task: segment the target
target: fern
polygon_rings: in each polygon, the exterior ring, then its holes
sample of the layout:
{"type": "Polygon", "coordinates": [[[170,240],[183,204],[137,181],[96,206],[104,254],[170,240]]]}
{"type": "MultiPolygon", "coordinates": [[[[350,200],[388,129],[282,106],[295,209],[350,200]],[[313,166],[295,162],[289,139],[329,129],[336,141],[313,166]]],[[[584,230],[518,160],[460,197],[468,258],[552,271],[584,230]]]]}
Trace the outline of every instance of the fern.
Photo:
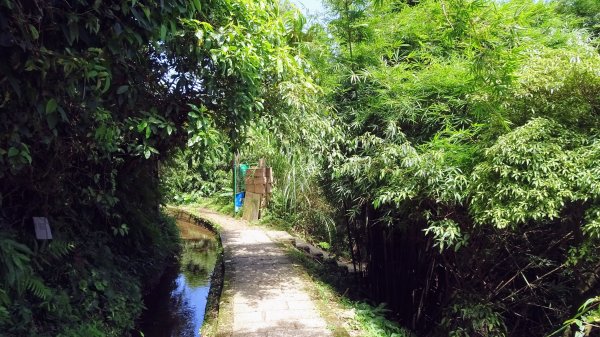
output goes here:
{"type": "Polygon", "coordinates": [[[40,278],[30,275],[24,279],[25,288],[38,298],[42,300],[46,300],[50,297],[52,293],[51,289],[46,286],[40,278]]]}
{"type": "MultiPolygon", "coordinates": [[[[26,290],[38,298],[44,300],[50,297],[51,291],[43,282],[40,278],[34,275],[33,270],[30,264],[31,260],[32,252],[27,246],[16,241],[8,237],[0,238],[0,275],[4,281],[3,288],[7,290],[0,290],[0,305],[9,304],[9,294],[10,290],[14,290],[18,296],[22,295],[26,290]]],[[[59,245],[56,249],[59,253],[69,248],[64,248],[59,245]]]]}
{"type": "Polygon", "coordinates": [[[102,332],[102,327],[96,322],[91,322],[89,323],[83,323],[79,325],[72,327],[67,328],[62,332],[57,335],[57,337],[76,337],[80,336],[97,337],[103,337],[107,335],[102,332]]]}
{"type": "Polygon", "coordinates": [[[23,274],[25,274],[30,267],[29,264],[32,252],[26,245],[21,244],[10,238],[0,238],[0,274],[7,284],[4,286],[13,287],[18,289],[22,289],[24,284],[20,283],[23,274]]]}
{"type": "Polygon", "coordinates": [[[0,289],[0,323],[6,322],[9,318],[9,314],[8,310],[6,306],[10,303],[10,301],[6,293],[3,289],[0,289]]]}
{"type": "Polygon", "coordinates": [[[0,323],[2,323],[8,321],[9,317],[9,314],[7,308],[2,305],[0,305],[0,323]]]}
{"type": "Polygon", "coordinates": [[[0,305],[4,305],[9,303],[10,301],[8,296],[7,295],[5,290],[1,289],[0,290],[0,305]]]}
{"type": "Polygon", "coordinates": [[[53,240],[48,246],[48,252],[50,256],[56,259],[59,259],[64,257],[74,250],[75,246],[73,243],[64,241],[57,240],[53,240]]]}

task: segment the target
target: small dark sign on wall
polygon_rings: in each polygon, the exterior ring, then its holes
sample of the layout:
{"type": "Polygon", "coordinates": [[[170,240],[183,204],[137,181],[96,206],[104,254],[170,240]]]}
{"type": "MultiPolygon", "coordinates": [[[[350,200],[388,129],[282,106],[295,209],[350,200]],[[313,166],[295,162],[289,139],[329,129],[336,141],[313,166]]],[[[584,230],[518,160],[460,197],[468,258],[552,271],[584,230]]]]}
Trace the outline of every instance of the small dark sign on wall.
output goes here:
{"type": "Polygon", "coordinates": [[[42,240],[50,240],[52,239],[52,235],[48,220],[46,217],[33,217],[33,220],[36,238],[42,240]]]}

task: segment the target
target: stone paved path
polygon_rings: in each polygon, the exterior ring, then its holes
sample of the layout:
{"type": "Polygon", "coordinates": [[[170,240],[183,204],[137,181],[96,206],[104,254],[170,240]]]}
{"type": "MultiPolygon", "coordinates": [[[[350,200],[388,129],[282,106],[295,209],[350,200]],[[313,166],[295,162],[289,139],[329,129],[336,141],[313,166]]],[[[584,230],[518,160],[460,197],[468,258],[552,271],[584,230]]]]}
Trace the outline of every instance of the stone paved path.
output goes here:
{"type": "Polygon", "coordinates": [[[221,235],[225,253],[225,267],[230,279],[229,290],[232,294],[233,324],[231,337],[326,337],[334,335],[327,328],[325,320],[321,317],[306,290],[306,285],[296,267],[274,240],[290,238],[288,233],[265,230],[248,226],[245,221],[231,218],[202,208],[196,214],[222,226],[221,235]]]}

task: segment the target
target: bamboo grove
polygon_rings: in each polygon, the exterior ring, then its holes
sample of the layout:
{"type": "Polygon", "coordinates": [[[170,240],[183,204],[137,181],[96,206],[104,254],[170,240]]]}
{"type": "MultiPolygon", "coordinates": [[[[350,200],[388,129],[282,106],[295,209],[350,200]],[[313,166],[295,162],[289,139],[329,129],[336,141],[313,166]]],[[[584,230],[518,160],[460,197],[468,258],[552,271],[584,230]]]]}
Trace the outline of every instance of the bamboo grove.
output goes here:
{"type": "Polygon", "coordinates": [[[600,256],[599,197],[600,56],[598,52],[599,3],[592,1],[468,0],[368,1],[327,1],[328,15],[306,26],[298,49],[310,62],[313,75],[323,93],[318,102],[321,116],[320,133],[312,134],[316,122],[309,119],[293,123],[306,131],[301,142],[289,147],[287,139],[278,140],[278,128],[269,133],[256,126],[263,139],[249,139],[246,156],[266,156],[274,166],[280,182],[269,215],[289,228],[353,259],[365,277],[361,289],[374,303],[385,303],[402,324],[422,336],[591,336],[598,333],[600,256]]]}
{"type": "Polygon", "coordinates": [[[331,203],[352,227],[348,235],[357,259],[367,262],[368,291],[375,300],[388,303],[405,325],[428,336],[545,336],[550,334],[583,336],[597,333],[599,292],[600,186],[600,58],[597,41],[599,4],[592,1],[498,1],[444,0],[363,2],[342,0],[328,2],[334,17],[327,27],[333,39],[324,39],[329,47],[327,55],[312,55],[327,93],[323,102],[336,112],[343,137],[336,138],[334,150],[323,155],[327,170],[319,177],[331,203]]]}
{"type": "Polygon", "coordinates": [[[0,336],[127,336],[142,308],[141,298],[179,248],[174,222],[161,213],[161,204],[195,201],[199,197],[230,197],[230,159],[234,152],[250,162],[265,157],[276,173],[276,186],[265,220],[292,230],[338,255],[352,259],[362,275],[359,294],[373,303],[385,303],[392,317],[418,336],[596,336],[600,330],[600,27],[600,3],[595,0],[326,0],[327,14],[306,20],[291,3],[267,0],[77,1],[0,0],[0,203],[0,336]],[[46,243],[35,239],[31,217],[48,217],[55,239],[46,243]]]}

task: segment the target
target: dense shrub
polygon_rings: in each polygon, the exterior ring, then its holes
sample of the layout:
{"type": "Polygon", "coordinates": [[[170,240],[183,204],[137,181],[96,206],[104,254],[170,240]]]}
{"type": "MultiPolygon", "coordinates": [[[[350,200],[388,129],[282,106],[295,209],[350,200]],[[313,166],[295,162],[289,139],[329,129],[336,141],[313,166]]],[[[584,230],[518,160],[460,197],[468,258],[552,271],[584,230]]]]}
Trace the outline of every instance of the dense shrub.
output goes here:
{"type": "MultiPolygon", "coordinates": [[[[329,200],[351,222],[350,239],[354,239],[356,258],[369,262],[369,289],[376,300],[389,303],[407,325],[428,335],[475,336],[543,336],[559,328],[589,298],[596,297],[600,288],[596,274],[600,263],[598,233],[598,151],[600,59],[594,38],[595,1],[545,1],[427,0],[415,2],[327,1],[333,17],[326,29],[331,33],[309,43],[332,47],[325,52],[306,49],[327,95],[323,104],[331,106],[341,131],[324,155],[324,170],[321,175],[329,200]],[[582,20],[566,13],[582,14],[582,20]]],[[[583,324],[590,328],[593,315],[583,324]]]]}
{"type": "Polygon", "coordinates": [[[141,293],[159,276],[167,260],[177,252],[176,224],[162,215],[159,208],[164,199],[159,184],[159,169],[180,147],[192,148],[200,166],[207,162],[205,153],[220,147],[213,134],[223,134],[233,149],[243,141],[246,126],[261,109],[267,86],[273,88],[284,82],[286,87],[269,95],[284,96],[285,90],[311,91],[310,79],[304,77],[299,59],[290,53],[278,4],[271,1],[86,1],[23,1],[0,1],[0,334],[19,336],[119,336],[128,333],[142,308],[141,293]],[[50,242],[36,241],[33,232],[32,216],[48,217],[54,238],[50,242]]]}

